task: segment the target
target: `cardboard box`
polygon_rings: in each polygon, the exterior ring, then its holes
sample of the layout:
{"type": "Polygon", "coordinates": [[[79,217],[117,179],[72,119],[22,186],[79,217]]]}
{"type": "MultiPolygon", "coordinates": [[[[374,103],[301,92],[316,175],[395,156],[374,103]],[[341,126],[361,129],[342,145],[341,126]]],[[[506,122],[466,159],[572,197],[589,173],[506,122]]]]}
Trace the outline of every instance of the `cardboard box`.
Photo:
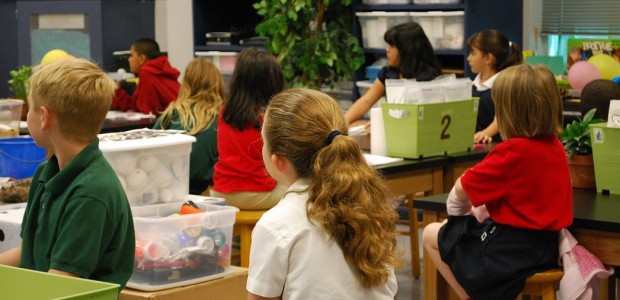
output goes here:
{"type": "Polygon", "coordinates": [[[595,176],[597,192],[601,193],[616,194],[620,194],[620,181],[617,180],[620,176],[620,128],[612,127],[608,127],[606,123],[590,124],[595,176]]]}
{"type": "Polygon", "coordinates": [[[0,253],[7,251],[20,245],[21,241],[20,233],[21,229],[21,225],[25,211],[26,203],[4,205],[0,206],[0,236],[3,236],[0,240],[0,253]]]}
{"type": "Polygon", "coordinates": [[[2,293],[1,299],[100,299],[113,300],[118,298],[119,285],[111,283],[66,276],[0,265],[0,289],[2,293]]]}
{"type": "Polygon", "coordinates": [[[158,300],[175,300],[179,299],[190,300],[217,300],[221,299],[232,300],[246,300],[248,296],[246,285],[248,273],[248,269],[239,267],[231,267],[232,273],[227,276],[209,281],[191,285],[164,290],[153,292],[145,292],[126,288],[120,292],[119,300],[143,300],[147,299],[158,300]]]}
{"type": "Polygon", "coordinates": [[[191,145],[197,138],[171,130],[161,130],[139,129],[123,132],[108,133],[99,135],[100,142],[99,147],[105,157],[114,169],[122,184],[131,206],[136,206],[160,203],[166,203],[186,200],[189,190],[189,172],[191,145]]]}
{"type": "Polygon", "coordinates": [[[179,286],[212,280],[225,276],[229,269],[232,245],[232,230],[238,208],[199,202],[194,202],[195,208],[182,202],[171,203],[132,207],[136,240],[135,261],[133,273],[127,284],[128,287],[145,291],[161,290],[179,286]]]}
{"type": "Polygon", "coordinates": [[[475,130],[478,108],[478,97],[465,100],[438,103],[418,104],[405,104],[383,103],[382,107],[388,156],[419,159],[418,158],[441,155],[456,152],[469,151],[472,147],[475,130]]]}

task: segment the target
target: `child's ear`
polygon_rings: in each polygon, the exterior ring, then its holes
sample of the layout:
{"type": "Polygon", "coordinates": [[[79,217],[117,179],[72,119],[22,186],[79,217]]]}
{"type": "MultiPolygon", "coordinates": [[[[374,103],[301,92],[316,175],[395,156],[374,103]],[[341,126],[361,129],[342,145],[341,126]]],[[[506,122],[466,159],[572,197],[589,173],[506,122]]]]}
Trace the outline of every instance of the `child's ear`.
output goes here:
{"type": "Polygon", "coordinates": [[[49,109],[45,106],[40,106],[38,109],[40,110],[40,114],[41,122],[40,121],[41,126],[41,130],[44,130],[50,127],[52,120],[53,116],[49,109]]]}
{"type": "Polygon", "coordinates": [[[275,168],[280,172],[285,172],[288,167],[289,162],[288,161],[288,160],[281,156],[277,154],[272,154],[271,157],[271,159],[275,168]]]}
{"type": "Polygon", "coordinates": [[[496,58],[492,53],[488,53],[486,56],[486,62],[488,65],[495,66],[496,62],[496,58]]]}

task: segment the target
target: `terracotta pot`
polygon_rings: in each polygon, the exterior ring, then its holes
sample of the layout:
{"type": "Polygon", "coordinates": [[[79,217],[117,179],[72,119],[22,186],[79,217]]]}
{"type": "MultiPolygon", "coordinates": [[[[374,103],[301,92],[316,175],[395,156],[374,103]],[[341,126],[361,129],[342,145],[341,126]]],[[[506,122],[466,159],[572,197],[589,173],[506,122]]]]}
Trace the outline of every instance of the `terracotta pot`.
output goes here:
{"type": "Polygon", "coordinates": [[[595,189],[596,187],[593,159],[593,155],[573,155],[569,160],[569,167],[572,187],[576,188],[589,189],[595,189]]]}

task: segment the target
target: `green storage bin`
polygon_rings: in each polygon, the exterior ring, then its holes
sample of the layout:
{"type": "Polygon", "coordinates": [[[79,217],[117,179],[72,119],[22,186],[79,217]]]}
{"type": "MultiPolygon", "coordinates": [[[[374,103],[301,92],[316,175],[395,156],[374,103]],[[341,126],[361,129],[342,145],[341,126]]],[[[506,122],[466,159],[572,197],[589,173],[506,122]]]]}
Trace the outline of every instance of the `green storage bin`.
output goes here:
{"type": "Polygon", "coordinates": [[[612,127],[608,127],[606,123],[590,124],[594,165],[596,185],[598,193],[620,194],[620,181],[617,179],[620,178],[620,128],[612,127]]]}
{"type": "Polygon", "coordinates": [[[5,266],[0,266],[0,291],[2,291],[1,299],[27,299],[32,300],[45,299],[118,299],[119,289],[119,285],[110,283],[65,276],[30,270],[5,266]]]}
{"type": "Polygon", "coordinates": [[[382,108],[387,150],[388,155],[393,157],[416,158],[421,158],[471,150],[477,118],[479,98],[473,98],[464,100],[447,102],[423,104],[405,104],[383,103],[382,108]]]}

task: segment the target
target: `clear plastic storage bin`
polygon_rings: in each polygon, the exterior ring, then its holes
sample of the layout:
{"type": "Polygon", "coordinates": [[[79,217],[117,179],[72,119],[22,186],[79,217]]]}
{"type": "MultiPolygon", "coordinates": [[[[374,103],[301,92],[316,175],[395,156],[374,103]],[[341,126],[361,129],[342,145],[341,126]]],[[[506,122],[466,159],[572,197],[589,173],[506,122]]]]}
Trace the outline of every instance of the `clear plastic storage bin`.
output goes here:
{"type": "Polygon", "coordinates": [[[384,34],[389,28],[402,23],[411,22],[411,17],[409,12],[393,12],[373,11],[371,12],[357,12],[356,15],[358,17],[362,31],[362,40],[364,48],[374,48],[383,49],[387,47],[384,38],[384,34]]]}
{"type": "Polygon", "coordinates": [[[191,144],[196,141],[195,137],[179,133],[179,131],[173,131],[141,129],[115,133],[99,134],[100,141],[99,146],[104,156],[112,166],[120,180],[131,206],[137,206],[151,204],[172,202],[185,200],[189,192],[189,172],[191,144]]]}
{"type": "Polygon", "coordinates": [[[232,52],[210,51],[196,51],[195,54],[196,57],[201,57],[212,61],[219,69],[222,74],[232,74],[237,60],[238,54],[237,52],[232,52]]]}
{"type": "Polygon", "coordinates": [[[232,243],[232,232],[238,207],[215,205],[202,202],[194,202],[195,208],[204,211],[187,214],[181,214],[184,202],[169,203],[137,207],[132,207],[136,240],[135,259],[134,270],[127,286],[132,288],[149,291],[163,289],[206,281],[224,276],[229,268],[232,243]]]}
{"type": "Polygon", "coordinates": [[[463,49],[464,41],[464,11],[429,11],[427,12],[411,12],[410,14],[413,20],[414,21],[420,24],[432,45],[434,49],[463,49]]]}

